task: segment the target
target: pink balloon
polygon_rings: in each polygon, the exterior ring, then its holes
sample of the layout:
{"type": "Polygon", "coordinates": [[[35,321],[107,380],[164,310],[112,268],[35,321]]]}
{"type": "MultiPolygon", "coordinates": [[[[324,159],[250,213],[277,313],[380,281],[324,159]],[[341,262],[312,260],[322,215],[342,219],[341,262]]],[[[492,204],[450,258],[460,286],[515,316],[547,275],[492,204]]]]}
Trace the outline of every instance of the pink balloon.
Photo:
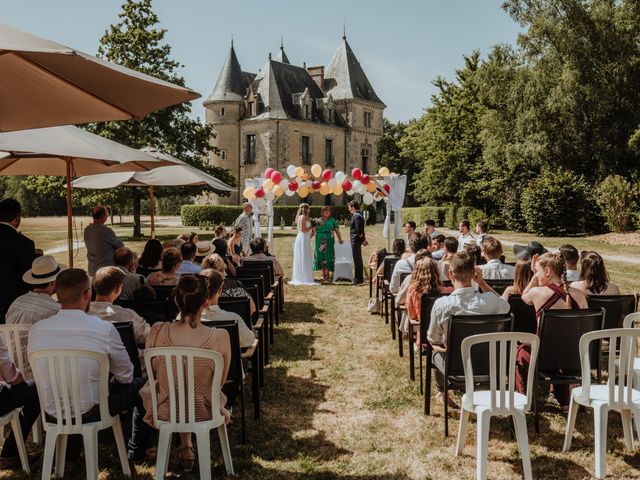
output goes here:
{"type": "Polygon", "coordinates": [[[331,179],[332,175],[332,174],[331,170],[327,169],[326,169],[322,172],[321,177],[324,181],[328,181],[331,179]]]}
{"type": "Polygon", "coordinates": [[[256,189],[255,196],[258,198],[262,198],[265,196],[265,192],[263,188],[262,187],[258,187],[260,188],[256,189]]]}
{"type": "Polygon", "coordinates": [[[361,169],[357,167],[352,170],[352,177],[357,180],[359,180],[361,179],[363,174],[361,169]]]}
{"type": "Polygon", "coordinates": [[[295,182],[289,182],[288,187],[289,190],[293,192],[294,192],[297,190],[298,186],[297,182],[293,181],[295,182]]]}
{"type": "Polygon", "coordinates": [[[369,183],[370,179],[369,175],[367,174],[363,174],[361,177],[361,183],[366,185],[367,184],[369,183]]]}
{"type": "Polygon", "coordinates": [[[312,183],[311,188],[314,190],[319,190],[321,186],[321,182],[318,180],[314,180],[312,183]]]}
{"type": "Polygon", "coordinates": [[[281,173],[277,171],[273,171],[271,174],[270,178],[274,184],[278,184],[282,181],[282,177],[281,173]]]}
{"type": "Polygon", "coordinates": [[[352,188],[352,182],[348,180],[344,180],[346,181],[342,182],[342,187],[345,192],[350,191],[352,188]]]}
{"type": "Polygon", "coordinates": [[[269,167],[264,172],[264,178],[269,179],[270,179],[272,174],[275,170],[273,168],[269,167]]]}

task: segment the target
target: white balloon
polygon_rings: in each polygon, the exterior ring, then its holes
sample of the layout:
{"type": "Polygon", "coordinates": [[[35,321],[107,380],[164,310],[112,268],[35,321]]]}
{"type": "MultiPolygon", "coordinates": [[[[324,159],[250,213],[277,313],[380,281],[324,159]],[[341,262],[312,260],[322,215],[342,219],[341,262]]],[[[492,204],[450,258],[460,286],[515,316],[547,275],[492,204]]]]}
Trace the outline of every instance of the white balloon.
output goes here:
{"type": "Polygon", "coordinates": [[[286,170],[287,175],[290,177],[295,177],[296,175],[296,166],[292,165],[289,165],[286,170]]]}
{"type": "Polygon", "coordinates": [[[273,191],[269,191],[265,196],[266,200],[274,201],[275,195],[273,191]]]}
{"type": "Polygon", "coordinates": [[[294,195],[295,195],[296,191],[291,191],[291,190],[287,188],[286,190],[285,188],[285,195],[290,197],[294,195]]]}
{"type": "Polygon", "coordinates": [[[328,186],[333,190],[338,183],[338,180],[335,178],[331,178],[328,182],[328,186]]]}
{"type": "Polygon", "coordinates": [[[303,182],[304,181],[300,178],[302,177],[296,177],[295,180],[298,185],[301,185],[303,182]]]}
{"type": "Polygon", "coordinates": [[[359,190],[362,185],[360,181],[358,180],[354,180],[352,184],[352,189],[357,193],[359,193],[359,190]]]}
{"type": "Polygon", "coordinates": [[[346,192],[345,193],[350,196],[353,196],[355,192],[354,192],[353,188],[352,190],[350,190],[346,192]]]}
{"type": "Polygon", "coordinates": [[[279,184],[283,189],[287,189],[288,188],[289,180],[283,178],[279,184]]]}
{"type": "Polygon", "coordinates": [[[363,202],[367,205],[371,205],[373,202],[373,196],[370,192],[366,192],[363,196],[363,202]]]}
{"type": "Polygon", "coordinates": [[[346,178],[346,174],[344,173],[345,172],[339,171],[335,173],[335,178],[337,181],[338,182],[342,183],[346,178]]]}

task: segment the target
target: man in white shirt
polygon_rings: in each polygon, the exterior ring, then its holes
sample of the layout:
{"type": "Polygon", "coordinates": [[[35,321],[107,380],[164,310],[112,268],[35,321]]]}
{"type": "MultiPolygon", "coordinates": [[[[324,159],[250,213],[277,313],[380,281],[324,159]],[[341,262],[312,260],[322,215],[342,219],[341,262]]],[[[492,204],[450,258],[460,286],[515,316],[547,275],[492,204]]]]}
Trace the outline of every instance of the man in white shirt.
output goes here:
{"type": "MultiPolygon", "coordinates": [[[[109,361],[109,370],[114,379],[109,385],[108,408],[112,416],[142,404],[137,393],[144,382],[140,379],[133,379],[133,367],[119,334],[111,323],[86,313],[89,308],[91,296],[91,285],[88,273],[81,269],[67,269],[56,278],[56,294],[61,304],[61,309],[56,315],[35,324],[29,331],[28,354],[42,350],[55,349],[65,350],[78,349],[107,354],[109,361]]],[[[72,407],[81,409],[84,421],[96,421],[99,417],[99,366],[95,361],[87,359],[79,362],[79,370],[81,405],[72,407]]],[[[55,405],[51,388],[44,384],[41,389],[45,410],[48,415],[55,415],[55,405]]],[[[67,459],[74,460],[79,455],[81,438],[73,436],[69,438],[67,449],[67,459]]],[[[45,358],[31,365],[33,370],[40,378],[49,379],[49,367],[45,358]]]]}
{"type": "Polygon", "coordinates": [[[135,336],[135,340],[138,345],[144,345],[151,326],[133,310],[112,303],[120,296],[126,276],[121,270],[116,267],[103,267],[98,271],[93,279],[93,285],[96,295],[95,299],[90,306],[89,315],[94,315],[104,320],[112,322],[132,322],[135,336]]]}
{"type": "Polygon", "coordinates": [[[194,262],[196,255],[197,248],[196,245],[190,242],[185,242],[180,248],[182,258],[182,262],[176,273],[178,277],[184,274],[200,274],[202,267],[194,262]]]}
{"type": "Polygon", "coordinates": [[[424,224],[425,226],[425,233],[429,238],[434,239],[441,233],[435,229],[436,225],[436,222],[432,219],[427,219],[424,224]]]}
{"type": "MultiPolygon", "coordinates": [[[[442,259],[445,255],[446,251],[444,246],[445,236],[441,234],[439,234],[432,238],[432,249],[431,256],[434,260],[438,261],[442,259]]],[[[456,249],[457,251],[457,246],[456,249]]]]}
{"type": "Polygon", "coordinates": [[[391,277],[389,288],[390,292],[395,295],[398,293],[401,285],[401,274],[406,273],[411,273],[413,270],[415,262],[415,256],[416,252],[422,249],[428,249],[430,245],[430,239],[424,234],[420,232],[416,232],[409,238],[409,244],[411,255],[406,258],[399,260],[395,265],[391,277]]]}
{"type": "Polygon", "coordinates": [[[121,270],[126,275],[122,286],[122,290],[119,298],[122,300],[132,300],[134,292],[142,285],[145,283],[145,277],[139,274],[135,273],[137,266],[136,258],[133,251],[126,247],[121,247],[115,251],[114,256],[115,262],[115,266],[121,270]]]}
{"type": "Polygon", "coordinates": [[[482,244],[484,240],[488,235],[487,233],[488,227],[485,221],[478,221],[475,228],[475,231],[477,235],[476,238],[476,243],[478,247],[482,248],[482,244]]]}
{"type": "Polygon", "coordinates": [[[242,229],[241,241],[244,253],[247,255],[250,253],[250,243],[253,237],[253,217],[252,219],[253,211],[253,206],[248,202],[244,202],[242,208],[243,206],[243,213],[238,216],[235,222],[235,226],[240,226],[242,229]]]}
{"type": "Polygon", "coordinates": [[[567,280],[569,283],[576,282],[580,280],[580,271],[578,271],[577,265],[579,261],[579,254],[577,250],[574,246],[567,244],[561,246],[559,250],[561,255],[565,262],[567,280]]]}
{"type": "Polygon", "coordinates": [[[415,232],[417,227],[415,221],[410,220],[406,222],[405,227],[405,232],[404,239],[407,244],[408,244],[410,239],[415,232]]]}
{"type": "Polygon", "coordinates": [[[467,244],[474,244],[475,242],[474,236],[470,232],[470,222],[467,220],[461,220],[459,224],[459,229],[460,235],[458,239],[458,252],[464,251],[464,246],[467,244]]]}
{"type": "MultiPolygon", "coordinates": [[[[428,340],[434,349],[433,362],[437,369],[435,377],[437,393],[436,397],[439,402],[443,403],[445,399],[443,395],[444,379],[445,353],[447,346],[447,337],[450,320],[455,315],[468,315],[499,314],[508,313],[510,309],[510,304],[495,293],[482,277],[480,269],[475,266],[475,259],[465,252],[461,252],[454,255],[450,262],[449,275],[455,289],[450,295],[437,299],[434,304],[427,334],[428,340]],[[478,292],[472,286],[472,281],[476,282],[482,293],[478,292]]],[[[450,399],[446,400],[451,403],[450,399]]]]}
{"type": "Polygon", "coordinates": [[[500,241],[494,237],[486,236],[482,244],[482,254],[487,261],[487,263],[479,266],[482,272],[483,278],[486,280],[499,280],[501,279],[510,280],[514,279],[515,267],[501,262],[500,258],[503,254],[503,249],[500,241]]]}

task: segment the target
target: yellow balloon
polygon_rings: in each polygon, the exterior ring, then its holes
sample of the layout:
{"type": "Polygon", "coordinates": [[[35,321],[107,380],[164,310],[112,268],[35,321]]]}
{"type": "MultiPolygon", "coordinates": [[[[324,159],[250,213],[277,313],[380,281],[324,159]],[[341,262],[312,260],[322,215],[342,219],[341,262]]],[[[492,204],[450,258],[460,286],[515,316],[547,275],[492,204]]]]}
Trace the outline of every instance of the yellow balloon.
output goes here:
{"type": "Polygon", "coordinates": [[[255,193],[256,189],[253,187],[247,187],[249,188],[245,188],[243,192],[243,195],[246,199],[251,200],[255,198],[255,193]]]}
{"type": "Polygon", "coordinates": [[[378,172],[380,176],[387,176],[390,174],[390,170],[386,167],[381,167],[378,172]]]}
{"type": "Polygon", "coordinates": [[[328,186],[327,182],[322,182],[320,187],[319,191],[321,195],[326,195],[330,193],[331,192],[331,188],[328,186]]]}
{"type": "Polygon", "coordinates": [[[301,186],[298,190],[298,195],[302,198],[304,198],[308,196],[309,192],[308,188],[305,186],[301,186]]]}
{"type": "Polygon", "coordinates": [[[322,170],[321,166],[317,164],[314,164],[311,168],[311,172],[314,177],[317,178],[321,176],[322,170]]]}
{"type": "Polygon", "coordinates": [[[265,192],[269,192],[274,186],[274,184],[272,180],[270,179],[266,179],[263,184],[263,188],[265,192]]]}
{"type": "Polygon", "coordinates": [[[273,190],[274,195],[279,198],[280,197],[285,193],[283,188],[279,185],[276,185],[273,190]]]}
{"type": "Polygon", "coordinates": [[[372,180],[365,185],[368,192],[374,193],[376,190],[376,185],[372,180]]]}
{"type": "Polygon", "coordinates": [[[341,184],[339,183],[337,183],[332,190],[332,193],[335,195],[340,195],[343,193],[343,189],[341,184]]]}
{"type": "Polygon", "coordinates": [[[295,175],[299,177],[302,177],[304,174],[305,173],[303,168],[301,167],[297,167],[295,170],[295,175]]]}

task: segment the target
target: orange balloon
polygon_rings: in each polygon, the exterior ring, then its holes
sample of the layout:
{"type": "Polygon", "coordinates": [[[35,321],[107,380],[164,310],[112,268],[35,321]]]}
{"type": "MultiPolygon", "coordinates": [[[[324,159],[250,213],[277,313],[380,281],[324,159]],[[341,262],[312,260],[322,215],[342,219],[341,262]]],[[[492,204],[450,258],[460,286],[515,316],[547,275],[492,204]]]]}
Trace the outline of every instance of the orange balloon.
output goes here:
{"type": "Polygon", "coordinates": [[[310,177],[309,176],[307,173],[303,173],[303,175],[301,177],[303,181],[305,181],[309,180],[310,177]]]}
{"type": "Polygon", "coordinates": [[[374,182],[370,181],[365,186],[368,192],[374,193],[376,190],[376,186],[374,182]]]}

